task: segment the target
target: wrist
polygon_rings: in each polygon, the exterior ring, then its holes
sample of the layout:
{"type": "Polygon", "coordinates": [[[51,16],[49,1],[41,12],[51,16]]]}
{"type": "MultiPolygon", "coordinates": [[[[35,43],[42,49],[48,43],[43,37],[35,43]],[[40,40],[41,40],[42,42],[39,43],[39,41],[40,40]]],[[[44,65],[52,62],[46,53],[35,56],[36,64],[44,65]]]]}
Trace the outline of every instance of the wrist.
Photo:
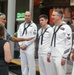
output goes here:
{"type": "Polygon", "coordinates": [[[51,55],[52,54],[48,52],[47,55],[51,55]]]}
{"type": "Polygon", "coordinates": [[[62,57],[63,61],[64,60],[68,59],[66,57],[62,57]]]}
{"type": "Polygon", "coordinates": [[[26,43],[24,46],[27,47],[26,43]]]}

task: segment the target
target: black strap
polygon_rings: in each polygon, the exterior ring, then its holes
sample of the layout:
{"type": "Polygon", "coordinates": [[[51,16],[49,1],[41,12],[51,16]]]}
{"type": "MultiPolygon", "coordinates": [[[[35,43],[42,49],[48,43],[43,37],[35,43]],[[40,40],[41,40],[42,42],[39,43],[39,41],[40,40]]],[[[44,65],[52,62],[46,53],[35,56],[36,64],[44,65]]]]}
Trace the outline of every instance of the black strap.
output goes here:
{"type": "Polygon", "coordinates": [[[27,31],[26,31],[29,26],[30,26],[31,23],[31,21],[27,27],[25,27],[26,23],[24,23],[24,29],[22,35],[23,37],[24,31],[25,33],[25,30],[27,35],[27,31]]]}
{"type": "Polygon", "coordinates": [[[43,33],[43,27],[41,33],[42,34],[38,37],[40,38],[41,35],[41,38],[41,46],[43,43],[43,36],[46,31],[49,27],[47,27],[43,33]]]}
{"type": "Polygon", "coordinates": [[[54,38],[54,46],[55,48],[56,40],[56,34],[57,32],[64,23],[60,25],[56,31],[56,27],[55,25],[54,31],[51,42],[51,46],[52,46],[53,40],[54,38]]]}

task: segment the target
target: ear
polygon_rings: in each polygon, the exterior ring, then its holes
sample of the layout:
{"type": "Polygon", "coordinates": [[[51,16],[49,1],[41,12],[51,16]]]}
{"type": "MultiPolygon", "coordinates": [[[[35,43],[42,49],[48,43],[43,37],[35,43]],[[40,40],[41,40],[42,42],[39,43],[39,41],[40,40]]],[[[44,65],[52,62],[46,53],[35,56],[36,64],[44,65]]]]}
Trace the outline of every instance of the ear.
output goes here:
{"type": "Polygon", "coordinates": [[[47,21],[48,23],[48,19],[46,19],[47,21]]]}

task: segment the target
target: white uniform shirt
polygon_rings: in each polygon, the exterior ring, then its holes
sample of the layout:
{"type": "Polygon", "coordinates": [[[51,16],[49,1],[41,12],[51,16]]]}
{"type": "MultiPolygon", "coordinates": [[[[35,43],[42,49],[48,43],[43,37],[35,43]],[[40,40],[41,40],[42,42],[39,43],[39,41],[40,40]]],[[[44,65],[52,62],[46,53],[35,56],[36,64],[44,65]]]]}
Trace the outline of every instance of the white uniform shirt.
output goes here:
{"type": "MultiPolygon", "coordinates": [[[[20,25],[18,30],[18,34],[17,32],[19,38],[25,38],[36,37],[37,33],[37,28],[36,24],[31,21],[31,23],[29,27],[24,31],[24,35],[23,32],[24,28],[24,24],[26,28],[29,24],[26,24],[25,22],[21,24],[20,25]],[[23,35],[22,36],[22,34],[23,34],[23,35]]],[[[19,45],[22,45],[27,46],[27,50],[25,51],[27,51],[30,50],[29,52],[31,51],[30,49],[34,48],[32,49],[36,50],[34,49],[35,45],[34,42],[36,38],[33,39],[29,41],[27,41],[19,42],[19,45]]]]}
{"type": "MultiPolygon", "coordinates": [[[[65,23],[63,23],[63,24],[56,33],[56,37],[54,42],[54,39],[52,43],[51,56],[57,56],[67,58],[67,57],[70,52],[72,44],[72,32],[70,27],[68,27],[70,26],[65,23]],[[55,42],[55,47],[54,45],[55,42]]],[[[58,26],[57,26],[55,30],[59,29],[58,28],[58,26]]],[[[55,27],[55,25],[53,28],[53,32],[55,27]]]]}
{"type": "Polygon", "coordinates": [[[42,28],[40,28],[38,32],[39,40],[39,48],[38,53],[44,54],[48,54],[46,53],[49,52],[50,48],[49,45],[50,47],[51,36],[52,26],[51,28],[48,24],[46,32],[44,28],[42,32],[42,28]],[[41,45],[41,39],[42,35],[41,37],[41,31],[43,34],[44,30],[45,32],[43,35],[43,43],[41,45]]]}

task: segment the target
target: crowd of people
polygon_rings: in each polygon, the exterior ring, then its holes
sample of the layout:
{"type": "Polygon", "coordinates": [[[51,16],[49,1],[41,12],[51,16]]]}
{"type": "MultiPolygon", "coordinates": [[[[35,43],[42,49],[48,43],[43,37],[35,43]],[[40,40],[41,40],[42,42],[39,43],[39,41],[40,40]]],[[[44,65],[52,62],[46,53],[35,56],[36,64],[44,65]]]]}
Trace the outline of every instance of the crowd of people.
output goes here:
{"type": "MultiPolygon", "coordinates": [[[[17,32],[17,37],[15,37],[9,34],[5,27],[6,19],[6,15],[4,13],[0,13],[0,75],[8,75],[8,63],[11,62],[12,59],[10,49],[10,45],[8,41],[8,39],[14,42],[18,42],[20,49],[20,55],[21,65],[21,69],[22,75],[36,75],[35,66],[34,51],[35,53],[35,41],[37,37],[37,33],[38,35],[39,42],[38,47],[38,61],[39,65],[40,75],[66,75],[67,69],[67,59],[70,54],[70,59],[73,63],[73,66],[72,75],[74,75],[74,47],[72,35],[72,30],[70,26],[65,22],[62,19],[64,14],[63,13],[60,9],[57,9],[53,10],[53,11],[51,16],[54,23],[54,25],[52,28],[48,23],[48,16],[44,14],[40,15],[39,18],[39,23],[41,27],[38,31],[37,25],[32,21],[32,19],[31,12],[27,11],[26,12],[24,18],[24,22],[20,24],[18,29],[17,32]]],[[[74,24],[74,18],[72,18],[72,27],[74,24]]]]}

